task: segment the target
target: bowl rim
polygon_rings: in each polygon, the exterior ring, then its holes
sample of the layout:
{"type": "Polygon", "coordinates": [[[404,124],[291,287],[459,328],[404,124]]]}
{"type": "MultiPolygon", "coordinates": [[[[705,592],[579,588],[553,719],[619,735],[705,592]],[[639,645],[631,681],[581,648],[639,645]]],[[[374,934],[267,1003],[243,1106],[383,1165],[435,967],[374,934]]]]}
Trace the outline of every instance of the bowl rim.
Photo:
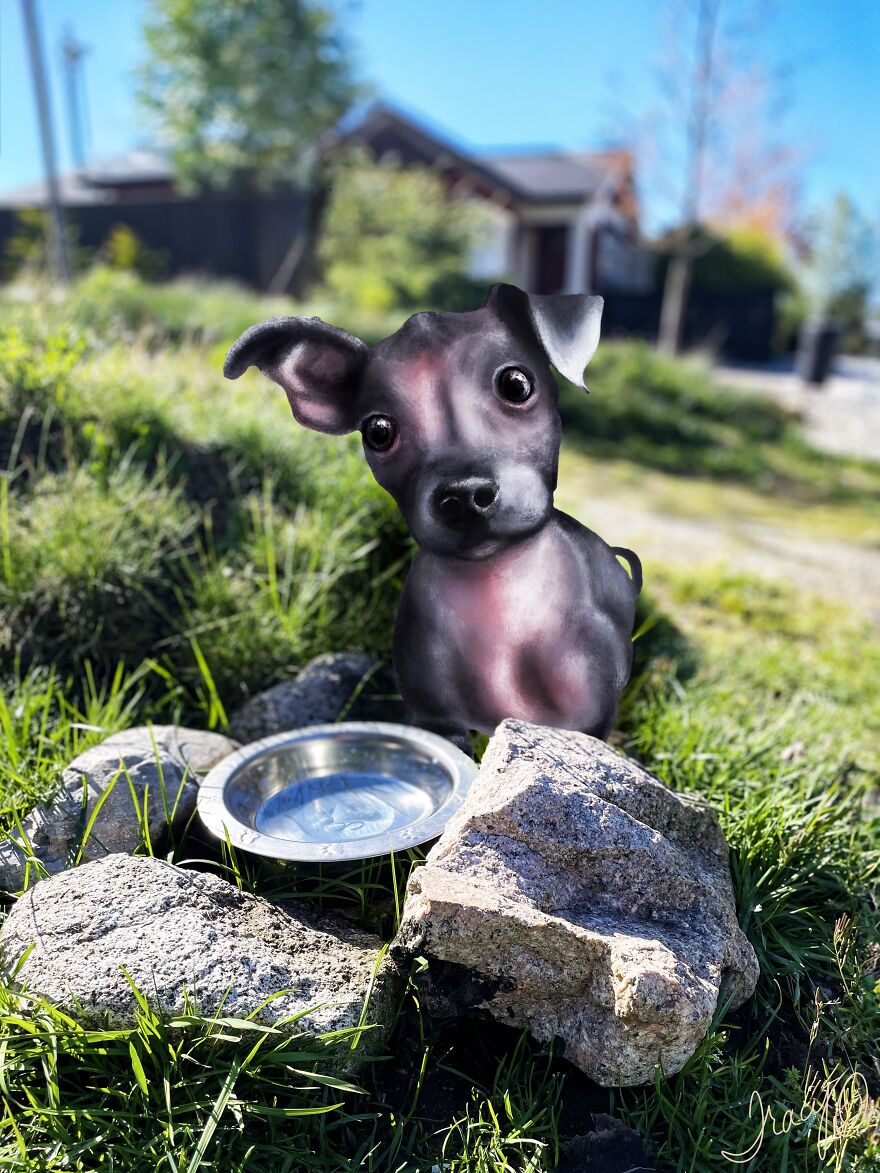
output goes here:
{"type": "Polygon", "coordinates": [[[197,810],[203,824],[210,833],[236,848],[273,859],[305,863],[358,861],[387,855],[418,846],[440,835],[451,817],[461,805],[479,771],[477,763],[446,738],[415,726],[379,721],[350,721],[298,727],[246,743],[212,767],[200,782],[197,797],[197,810]],[[230,811],[225,802],[226,788],[238,773],[262,757],[276,750],[318,738],[334,737],[341,735],[378,735],[394,738],[426,752],[448,772],[452,781],[451,793],[431,814],[403,828],[358,840],[323,843],[275,838],[243,823],[230,811]]]}

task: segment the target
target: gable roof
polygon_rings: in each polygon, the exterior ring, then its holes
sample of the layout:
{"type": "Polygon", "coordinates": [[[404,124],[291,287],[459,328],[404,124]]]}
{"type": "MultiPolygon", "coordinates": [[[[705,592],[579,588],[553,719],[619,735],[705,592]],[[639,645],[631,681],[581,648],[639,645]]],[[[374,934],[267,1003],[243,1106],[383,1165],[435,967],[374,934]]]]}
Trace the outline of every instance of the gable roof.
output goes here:
{"type": "Polygon", "coordinates": [[[398,155],[404,163],[423,163],[471,180],[478,192],[517,204],[578,203],[590,201],[600,194],[610,198],[628,193],[628,199],[618,200],[625,214],[635,217],[636,211],[633,187],[633,159],[629,152],[622,150],[588,152],[546,149],[500,153],[487,152],[471,153],[451,141],[443,134],[386,103],[376,103],[357,121],[342,130],[338,138],[367,146],[377,157],[389,152],[398,155]]]}
{"type": "Polygon", "coordinates": [[[489,169],[522,197],[531,200],[580,200],[597,192],[609,178],[607,170],[586,153],[558,152],[526,153],[501,156],[483,156],[482,160],[489,169]]]}

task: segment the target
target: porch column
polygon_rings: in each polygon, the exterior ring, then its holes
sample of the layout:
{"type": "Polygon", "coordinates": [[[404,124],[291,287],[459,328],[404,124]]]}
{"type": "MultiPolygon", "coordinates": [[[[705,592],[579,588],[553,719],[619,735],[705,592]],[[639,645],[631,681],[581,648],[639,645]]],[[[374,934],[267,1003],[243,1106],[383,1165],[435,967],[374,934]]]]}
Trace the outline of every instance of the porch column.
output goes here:
{"type": "Polygon", "coordinates": [[[568,243],[566,261],[566,279],[565,292],[570,293],[590,293],[590,273],[589,256],[592,246],[592,220],[589,207],[585,205],[568,225],[568,243]]]}

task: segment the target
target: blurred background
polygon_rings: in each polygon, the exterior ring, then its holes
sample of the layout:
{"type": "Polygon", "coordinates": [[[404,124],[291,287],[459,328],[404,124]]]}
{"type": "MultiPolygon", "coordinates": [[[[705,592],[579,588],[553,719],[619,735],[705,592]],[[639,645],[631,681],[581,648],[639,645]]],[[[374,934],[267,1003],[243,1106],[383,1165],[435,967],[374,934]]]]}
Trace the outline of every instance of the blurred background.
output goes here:
{"type": "Polygon", "coordinates": [[[535,292],[594,291],[606,296],[605,334],[646,338],[671,352],[700,346],[730,362],[768,364],[790,353],[820,326],[826,335],[804,374],[821,379],[833,351],[870,355],[880,340],[877,305],[880,160],[872,148],[879,102],[880,14],[872,0],[754,3],[750,0],[623,1],[610,12],[598,4],[413,5],[391,0],[309,6],[271,0],[257,7],[242,0],[121,0],[112,7],[95,0],[10,0],[4,5],[0,241],[6,278],[46,262],[44,219],[51,203],[44,145],[47,137],[63,224],[63,263],[72,275],[97,262],[134,268],[150,280],[200,272],[299,297],[319,290],[358,309],[468,308],[492,279],[505,278],[535,292]],[[44,118],[34,97],[34,69],[46,96],[44,118]]]}

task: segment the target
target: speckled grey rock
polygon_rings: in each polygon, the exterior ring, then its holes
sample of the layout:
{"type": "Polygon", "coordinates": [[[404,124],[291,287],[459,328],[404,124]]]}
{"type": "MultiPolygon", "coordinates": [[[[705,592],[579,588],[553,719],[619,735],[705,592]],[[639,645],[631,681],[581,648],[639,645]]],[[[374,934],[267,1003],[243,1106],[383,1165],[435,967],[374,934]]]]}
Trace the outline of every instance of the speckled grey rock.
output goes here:
{"type": "Polygon", "coordinates": [[[293,680],[283,682],[251,698],[230,720],[230,731],[237,740],[246,743],[291,729],[334,722],[340,719],[405,721],[405,709],[396,694],[397,690],[389,670],[377,670],[377,661],[361,653],[327,653],[310,661],[293,680]]]}
{"type": "Polygon", "coordinates": [[[17,901],[0,931],[0,957],[9,969],[33,942],[34,947],[18,975],[18,981],[88,1024],[135,1025],[136,1000],[122,967],[153,1007],[169,1014],[182,1012],[188,1003],[202,1013],[244,1018],[254,1012],[256,1021],[284,1026],[278,1020],[309,1011],[306,1017],[285,1027],[291,1033],[317,1033],[357,1026],[367,992],[373,989],[368,1022],[386,1023],[395,990],[396,973],[388,963],[378,968],[380,941],[371,935],[327,921],[319,926],[210,874],[186,870],[156,858],[116,854],[40,881],[17,901]]]}
{"type": "Polygon", "coordinates": [[[402,923],[393,950],[400,961],[419,953],[430,959],[428,999],[437,1012],[483,1016],[529,1030],[538,1040],[562,1039],[565,1056],[603,1086],[651,1082],[658,1063],[668,1075],[679,1070],[705,1036],[723,984],[737,1007],[752,993],[759,972],[754,952],[737,924],[726,844],[714,814],[697,800],[676,793],[604,743],[586,735],[508,720],[502,723],[489,744],[478,780],[423,865],[410,878],[402,923]]]}
{"type": "MultiPolygon", "coordinates": [[[[56,873],[75,862],[82,839],[98,803],[109,789],[82,850],[83,862],[115,852],[136,850],[144,841],[132,791],[142,811],[145,797],[151,843],[159,843],[170,821],[184,823],[195,807],[199,776],[237,748],[237,743],[220,734],[171,725],[134,727],[113,735],[75,758],[63,772],[60,791],[51,804],[35,808],[23,821],[23,830],[35,856],[49,873],[56,873]]],[[[20,834],[16,832],[0,844],[0,887],[15,893],[24,885],[27,853],[20,834]]],[[[37,880],[33,867],[27,877],[29,884],[37,880]]]]}

